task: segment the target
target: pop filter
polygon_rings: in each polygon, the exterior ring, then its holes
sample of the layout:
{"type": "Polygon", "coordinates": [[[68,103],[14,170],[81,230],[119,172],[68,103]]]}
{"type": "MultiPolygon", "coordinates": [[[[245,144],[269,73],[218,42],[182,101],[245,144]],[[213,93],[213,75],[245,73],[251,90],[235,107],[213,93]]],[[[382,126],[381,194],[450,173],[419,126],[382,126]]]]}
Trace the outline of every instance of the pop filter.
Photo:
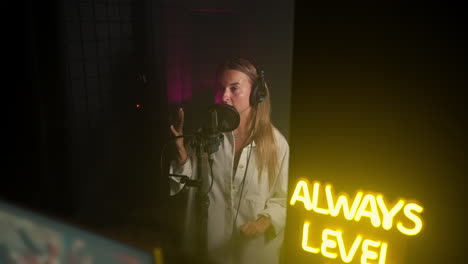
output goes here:
{"type": "Polygon", "coordinates": [[[231,132],[239,126],[240,120],[240,116],[236,109],[232,106],[225,104],[212,104],[208,109],[209,116],[213,116],[213,112],[216,112],[217,119],[217,123],[214,129],[220,132],[231,132]]]}

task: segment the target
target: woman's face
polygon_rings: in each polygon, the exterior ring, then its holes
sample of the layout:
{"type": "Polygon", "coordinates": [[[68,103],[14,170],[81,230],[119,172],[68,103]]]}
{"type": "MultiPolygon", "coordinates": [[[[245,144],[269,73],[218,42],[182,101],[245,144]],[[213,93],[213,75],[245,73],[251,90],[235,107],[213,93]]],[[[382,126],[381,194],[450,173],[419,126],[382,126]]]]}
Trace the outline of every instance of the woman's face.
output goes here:
{"type": "Polygon", "coordinates": [[[250,109],[250,104],[249,99],[252,87],[248,76],[240,71],[234,70],[226,70],[222,72],[217,81],[217,102],[221,101],[222,103],[227,104],[232,106],[240,113],[250,109]]]}

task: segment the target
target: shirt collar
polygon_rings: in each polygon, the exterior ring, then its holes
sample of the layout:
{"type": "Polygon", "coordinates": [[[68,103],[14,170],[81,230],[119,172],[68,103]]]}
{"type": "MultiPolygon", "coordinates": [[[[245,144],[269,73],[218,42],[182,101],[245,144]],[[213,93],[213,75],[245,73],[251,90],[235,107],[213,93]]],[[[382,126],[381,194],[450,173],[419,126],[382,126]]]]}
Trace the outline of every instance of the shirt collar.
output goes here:
{"type": "MultiPolygon", "coordinates": [[[[233,142],[234,142],[234,133],[232,132],[228,133],[227,133],[230,137],[233,142]]],[[[253,146],[251,147],[255,147],[256,146],[255,139],[254,141],[253,139],[252,144],[249,144],[245,147],[247,147],[251,145],[253,146]]]]}

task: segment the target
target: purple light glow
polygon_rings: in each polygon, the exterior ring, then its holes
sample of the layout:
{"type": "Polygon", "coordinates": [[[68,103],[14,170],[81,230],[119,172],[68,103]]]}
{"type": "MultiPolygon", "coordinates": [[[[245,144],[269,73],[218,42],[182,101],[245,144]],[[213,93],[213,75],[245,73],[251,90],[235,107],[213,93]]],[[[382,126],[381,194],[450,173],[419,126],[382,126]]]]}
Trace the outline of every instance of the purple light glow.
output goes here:
{"type": "Polygon", "coordinates": [[[186,43],[184,39],[175,37],[169,39],[167,49],[168,49],[166,73],[167,81],[167,90],[168,100],[170,104],[179,104],[192,100],[192,83],[190,55],[187,51],[186,43]]]}

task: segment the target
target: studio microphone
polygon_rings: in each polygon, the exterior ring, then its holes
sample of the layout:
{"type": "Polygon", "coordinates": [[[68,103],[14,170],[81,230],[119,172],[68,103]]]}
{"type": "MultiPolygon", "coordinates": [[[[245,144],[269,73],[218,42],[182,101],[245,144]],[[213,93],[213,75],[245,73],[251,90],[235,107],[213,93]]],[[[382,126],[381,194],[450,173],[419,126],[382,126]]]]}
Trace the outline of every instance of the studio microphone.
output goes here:
{"type": "Polygon", "coordinates": [[[213,154],[219,150],[219,146],[222,139],[222,133],[226,132],[230,132],[237,128],[240,122],[240,116],[236,109],[232,106],[225,104],[213,104],[208,108],[202,128],[202,133],[205,139],[204,151],[209,154],[210,159],[212,159],[213,154]]]}

